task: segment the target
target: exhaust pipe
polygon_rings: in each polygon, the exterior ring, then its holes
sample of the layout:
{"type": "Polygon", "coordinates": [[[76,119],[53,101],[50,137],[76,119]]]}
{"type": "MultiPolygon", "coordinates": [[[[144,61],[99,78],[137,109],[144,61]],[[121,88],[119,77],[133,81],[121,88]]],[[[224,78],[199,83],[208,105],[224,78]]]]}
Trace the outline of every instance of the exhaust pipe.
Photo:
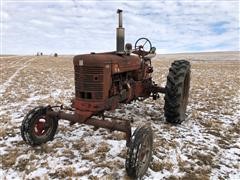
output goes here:
{"type": "Polygon", "coordinates": [[[117,28],[116,29],[116,53],[118,54],[122,54],[126,53],[124,51],[124,40],[125,42],[124,38],[125,40],[124,34],[124,30],[122,20],[122,10],[118,9],[117,11],[119,18],[119,24],[117,28]]]}

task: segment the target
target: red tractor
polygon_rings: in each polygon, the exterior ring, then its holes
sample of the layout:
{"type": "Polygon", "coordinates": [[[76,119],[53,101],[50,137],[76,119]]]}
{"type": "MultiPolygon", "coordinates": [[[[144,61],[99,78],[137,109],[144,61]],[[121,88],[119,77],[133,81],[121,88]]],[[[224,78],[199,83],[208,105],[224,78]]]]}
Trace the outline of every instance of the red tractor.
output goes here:
{"type": "Polygon", "coordinates": [[[142,177],[146,172],[152,157],[153,135],[150,125],[143,124],[142,126],[137,128],[133,134],[131,132],[131,126],[129,121],[120,118],[116,119],[105,115],[105,111],[116,109],[120,103],[130,103],[135,100],[140,99],[142,100],[151,97],[155,100],[159,97],[159,93],[165,93],[165,99],[164,112],[167,122],[178,124],[185,120],[185,114],[188,101],[190,82],[190,62],[183,60],[174,61],[171,66],[167,78],[167,82],[165,87],[159,87],[152,79],[153,68],[151,62],[151,58],[155,56],[155,49],[147,38],[141,38],[136,41],[134,49],[131,44],[127,43],[124,49],[124,29],[122,25],[122,10],[118,10],[119,22],[119,26],[116,31],[117,46],[116,51],[112,52],[83,54],[75,56],[73,60],[75,76],[75,97],[72,101],[72,107],[54,106],[43,106],[32,109],[25,117],[21,126],[21,134],[24,141],[32,146],[40,145],[49,141],[53,140],[55,134],[58,126],[58,119],[70,120],[70,124],[80,123],[108,129],[121,131],[126,133],[126,144],[128,148],[125,167],[128,175],[135,178],[142,177]],[[66,113],[66,109],[72,111],[72,113],[66,113]]]}

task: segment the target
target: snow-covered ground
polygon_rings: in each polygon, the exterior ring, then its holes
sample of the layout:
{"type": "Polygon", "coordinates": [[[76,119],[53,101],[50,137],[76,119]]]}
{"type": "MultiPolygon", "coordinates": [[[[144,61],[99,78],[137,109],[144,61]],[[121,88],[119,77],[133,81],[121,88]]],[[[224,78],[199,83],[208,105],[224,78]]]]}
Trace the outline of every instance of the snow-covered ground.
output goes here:
{"type": "MultiPolygon", "coordinates": [[[[13,56],[1,58],[0,101],[0,152],[1,158],[0,177],[8,179],[61,179],[65,178],[80,179],[128,179],[124,166],[126,154],[125,138],[123,132],[110,132],[104,129],[93,130],[94,127],[77,124],[70,127],[68,121],[60,121],[57,133],[54,140],[38,147],[31,147],[22,140],[20,133],[20,126],[24,116],[31,109],[39,105],[60,104],[70,105],[71,99],[74,95],[74,86],[72,57],[48,57],[13,56]]],[[[150,122],[154,131],[154,143],[153,158],[149,169],[143,179],[240,179],[240,70],[240,61],[191,61],[192,66],[192,73],[190,94],[187,112],[188,116],[187,120],[180,125],[174,126],[166,123],[163,114],[164,98],[162,94],[158,100],[148,99],[142,102],[136,101],[131,104],[123,105],[111,113],[118,117],[133,118],[132,128],[133,130],[139,125],[150,122]]],[[[164,86],[168,69],[172,60],[166,58],[163,60],[157,59],[153,62],[155,70],[154,78],[157,83],[164,86]]]]}

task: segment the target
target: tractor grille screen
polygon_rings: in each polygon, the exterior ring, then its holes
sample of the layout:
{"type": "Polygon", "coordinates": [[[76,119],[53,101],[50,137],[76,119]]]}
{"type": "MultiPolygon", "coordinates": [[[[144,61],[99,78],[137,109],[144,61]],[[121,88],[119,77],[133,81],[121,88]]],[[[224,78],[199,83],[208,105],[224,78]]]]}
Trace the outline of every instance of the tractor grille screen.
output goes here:
{"type": "Polygon", "coordinates": [[[102,99],[103,97],[103,78],[104,70],[102,67],[98,67],[80,66],[75,66],[77,65],[74,66],[75,72],[75,87],[76,97],[84,99],[102,99]]]}

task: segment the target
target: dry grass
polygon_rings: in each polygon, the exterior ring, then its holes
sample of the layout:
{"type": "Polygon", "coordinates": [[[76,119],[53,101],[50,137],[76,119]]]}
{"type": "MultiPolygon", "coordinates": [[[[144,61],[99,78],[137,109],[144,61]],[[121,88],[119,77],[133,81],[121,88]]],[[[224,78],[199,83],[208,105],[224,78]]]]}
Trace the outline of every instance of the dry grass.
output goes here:
{"type": "Polygon", "coordinates": [[[71,179],[69,178],[76,176],[74,175],[78,175],[75,173],[76,169],[75,168],[71,166],[66,166],[68,167],[60,168],[56,169],[54,172],[49,174],[51,178],[66,179],[71,179]]]}
{"type": "Polygon", "coordinates": [[[104,153],[104,154],[110,150],[109,144],[105,142],[101,142],[98,146],[98,147],[95,153],[100,154],[104,153]]]}
{"type": "Polygon", "coordinates": [[[7,169],[13,167],[13,166],[16,162],[16,160],[19,154],[18,153],[17,149],[15,149],[8,151],[8,155],[7,153],[4,157],[2,155],[1,159],[2,157],[2,165],[3,169],[7,169]]]}
{"type": "Polygon", "coordinates": [[[76,140],[72,145],[73,148],[77,150],[83,150],[83,152],[89,151],[88,147],[87,149],[87,144],[83,138],[79,139],[81,140],[76,140]]]}
{"type": "Polygon", "coordinates": [[[150,168],[154,171],[156,172],[161,171],[164,169],[165,164],[158,160],[153,160],[150,165],[150,168]]]}

